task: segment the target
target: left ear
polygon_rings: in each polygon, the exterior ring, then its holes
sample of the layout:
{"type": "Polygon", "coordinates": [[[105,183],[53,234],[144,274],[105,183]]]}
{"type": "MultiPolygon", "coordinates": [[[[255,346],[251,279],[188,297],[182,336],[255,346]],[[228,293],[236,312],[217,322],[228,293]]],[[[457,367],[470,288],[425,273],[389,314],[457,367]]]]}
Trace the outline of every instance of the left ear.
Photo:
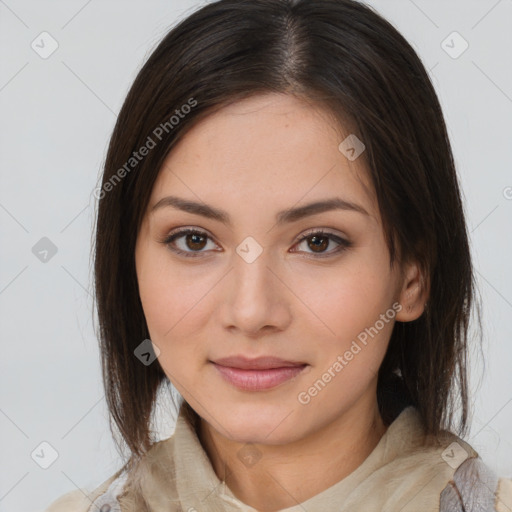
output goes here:
{"type": "Polygon", "coordinates": [[[402,309],[398,312],[395,317],[397,321],[406,322],[415,320],[421,316],[425,309],[427,300],[429,296],[429,284],[425,278],[420,268],[419,264],[415,262],[406,263],[402,276],[402,286],[399,292],[398,301],[402,306],[402,309]]]}

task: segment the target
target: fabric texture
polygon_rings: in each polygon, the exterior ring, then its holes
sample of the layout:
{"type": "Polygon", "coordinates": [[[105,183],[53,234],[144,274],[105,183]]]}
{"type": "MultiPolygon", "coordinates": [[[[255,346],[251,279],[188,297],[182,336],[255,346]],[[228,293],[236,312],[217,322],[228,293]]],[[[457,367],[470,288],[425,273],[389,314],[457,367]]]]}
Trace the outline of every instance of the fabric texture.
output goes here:
{"type": "MultiPolygon", "coordinates": [[[[436,438],[426,436],[417,409],[408,405],[393,421],[372,452],[356,470],[329,488],[305,501],[280,511],[285,512],[312,511],[361,512],[512,512],[512,480],[504,478],[499,479],[482,461],[471,446],[450,432],[444,432],[436,438]]],[[[181,407],[174,434],[169,438],[154,444],[130,475],[118,472],[93,491],[76,490],[66,494],[50,505],[45,512],[209,512],[258,512],[236,498],[227,485],[216,476],[210,461],[199,440],[186,407],[181,407]]]]}

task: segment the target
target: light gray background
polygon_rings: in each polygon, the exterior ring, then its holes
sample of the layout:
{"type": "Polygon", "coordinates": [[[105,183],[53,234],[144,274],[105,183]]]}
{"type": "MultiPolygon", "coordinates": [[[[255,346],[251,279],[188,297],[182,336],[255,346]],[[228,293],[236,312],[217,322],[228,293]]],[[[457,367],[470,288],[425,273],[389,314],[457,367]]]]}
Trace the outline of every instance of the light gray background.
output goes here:
{"type": "MultiPolygon", "coordinates": [[[[93,194],[118,110],[138,69],[168,28],[200,4],[192,1],[158,0],[133,2],[106,0],[39,1],[0,0],[0,144],[0,229],[2,245],[0,276],[0,301],[2,342],[0,404],[1,452],[0,511],[40,511],[58,496],[77,487],[94,488],[115,472],[120,463],[111,440],[100,377],[99,355],[93,330],[90,264],[89,260],[95,204],[93,194]],[[48,469],[42,469],[30,456],[43,440],[51,444],[60,455],[48,469]],[[58,42],[58,49],[45,60],[30,45],[45,30],[58,42]],[[58,252],[43,263],[31,250],[42,237],[50,238],[58,252]]],[[[383,0],[370,2],[409,39],[430,71],[444,109],[463,189],[484,315],[486,367],[476,353],[472,362],[471,383],[474,414],[469,442],[499,475],[512,477],[512,269],[512,149],[512,0],[477,0],[383,0]],[[470,45],[457,59],[449,56],[441,44],[452,46],[451,53],[461,48],[461,40],[446,37],[456,30],[470,45]]],[[[161,437],[167,437],[172,431],[174,418],[167,413],[162,414],[161,437]]]]}

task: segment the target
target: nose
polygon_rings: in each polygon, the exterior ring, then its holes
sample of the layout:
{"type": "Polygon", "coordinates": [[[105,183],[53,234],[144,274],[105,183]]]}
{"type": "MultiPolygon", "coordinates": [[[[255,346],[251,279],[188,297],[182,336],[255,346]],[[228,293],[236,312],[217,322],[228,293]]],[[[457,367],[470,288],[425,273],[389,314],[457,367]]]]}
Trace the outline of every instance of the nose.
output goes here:
{"type": "Polygon", "coordinates": [[[232,269],[226,277],[225,290],[225,300],[222,305],[222,320],[225,328],[238,331],[248,337],[257,337],[269,332],[285,330],[291,321],[291,293],[279,275],[279,267],[278,262],[270,257],[270,252],[264,249],[262,253],[252,262],[247,261],[237,253],[233,254],[232,269]]]}

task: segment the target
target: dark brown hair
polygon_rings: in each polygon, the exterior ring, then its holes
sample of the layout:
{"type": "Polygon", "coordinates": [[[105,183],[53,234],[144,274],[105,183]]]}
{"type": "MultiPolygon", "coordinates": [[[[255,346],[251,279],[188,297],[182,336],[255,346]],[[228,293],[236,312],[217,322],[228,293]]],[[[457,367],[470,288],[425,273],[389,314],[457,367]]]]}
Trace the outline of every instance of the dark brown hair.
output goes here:
{"type": "Polygon", "coordinates": [[[201,119],[225,105],[256,94],[272,92],[291,94],[328,109],[340,123],[365,143],[363,158],[376,193],[392,264],[412,260],[419,261],[431,290],[426,311],[416,321],[395,324],[387,353],[379,371],[377,397],[383,420],[389,425],[405,405],[416,405],[429,435],[446,428],[464,436],[468,415],[467,354],[468,326],[474,303],[474,279],[462,202],[452,153],[441,108],[428,74],[414,50],[392,25],[367,6],[352,0],[222,0],[207,4],[177,24],[156,47],[136,77],[119,114],[108,149],[99,197],[95,246],[95,284],[103,378],[111,418],[134,457],[141,455],[153,444],[149,424],[158,389],[169,381],[158,363],[143,365],[133,352],[149,335],[138,292],[134,252],[136,239],[156,177],[166,156],[180,138],[201,119]],[[155,144],[143,157],[140,148],[151,146],[149,139],[155,144]],[[453,425],[454,414],[459,413],[459,426],[453,425]]]}

